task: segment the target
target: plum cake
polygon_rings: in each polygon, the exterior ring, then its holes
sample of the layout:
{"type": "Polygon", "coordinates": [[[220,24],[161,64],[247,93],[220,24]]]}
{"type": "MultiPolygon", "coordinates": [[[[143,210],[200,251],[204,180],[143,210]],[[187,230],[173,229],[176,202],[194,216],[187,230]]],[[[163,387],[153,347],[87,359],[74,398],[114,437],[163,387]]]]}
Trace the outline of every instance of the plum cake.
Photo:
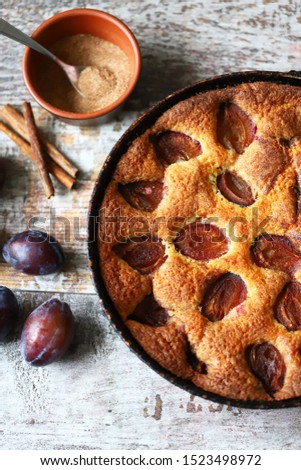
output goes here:
{"type": "Polygon", "coordinates": [[[133,140],[119,160],[101,204],[98,242],[101,273],[107,290],[121,318],[133,336],[151,358],[173,374],[191,382],[203,390],[236,400],[275,401],[301,396],[301,220],[300,216],[301,134],[301,88],[266,82],[254,82],[200,93],[178,103],[163,113],[149,129],[133,140]]]}

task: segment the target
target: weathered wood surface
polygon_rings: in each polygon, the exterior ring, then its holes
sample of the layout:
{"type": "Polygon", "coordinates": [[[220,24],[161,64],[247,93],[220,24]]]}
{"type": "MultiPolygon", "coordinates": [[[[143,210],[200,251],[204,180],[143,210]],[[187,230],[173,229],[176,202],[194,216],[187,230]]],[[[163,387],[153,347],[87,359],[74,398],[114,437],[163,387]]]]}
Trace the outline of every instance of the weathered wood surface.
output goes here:
{"type": "MultiPolygon", "coordinates": [[[[33,217],[43,217],[35,225],[51,231],[62,243],[69,260],[63,273],[45,278],[28,277],[17,274],[4,263],[0,263],[0,282],[16,290],[25,316],[39,303],[54,294],[71,303],[78,325],[75,344],[64,360],[43,369],[29,367],[20,359],[18,334],[0,346],[0,449],[7,449],[85,449],[89,448],[118,449],[301,449],[300,414],[298,409],[259,411],[231,408],[193,397],[165,381],[136,358],[127,348],[101,315],[101,309],[90,278],[85,243],[87,207],[94,180],[105,157],[118,138],[135,118],[150,105],[176,89],[203,78],[226,72],[251,69],[280,70],[301,69],[301,3],[293,1],[262,1],[258,2],[218,1],[137,1],[93,2],[69,0],[64,2],[13,0],[0,5],[0,15],[29,34],[45,19],[62,10],[77,7],[92,7],[108,11],[124,20],[136,34],[142,49],[143,69],[140,83],[123,112],[115,121],[95,129],[75,128],[56,121],[35,105],[34,110],[39,125],[50,137],[82,169],[78,188],[70,193],[57,185],[57,196],[50,202],[37,197],[41,187],[32,165],[5,136],[0,135],[0,151],[10,162],[6,187],[1,195],[0,222],[0,244],[11,235],[31,225],[33,217]],[[53,225],[54,216],[66,218],[59,220],[53,225]]],[[[4,38],[1,42],[0,106],[9,102],[19,106],[28,96],[22,79],[21,68],[22,47],[4,38]]]]}

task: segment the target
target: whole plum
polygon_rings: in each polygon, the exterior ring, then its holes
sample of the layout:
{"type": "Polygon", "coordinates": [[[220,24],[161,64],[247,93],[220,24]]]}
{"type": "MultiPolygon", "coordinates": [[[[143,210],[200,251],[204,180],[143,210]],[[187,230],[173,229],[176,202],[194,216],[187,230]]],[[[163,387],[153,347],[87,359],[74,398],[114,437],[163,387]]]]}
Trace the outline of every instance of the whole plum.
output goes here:
{"type": "Polygon", "coordinates": [[[16,325],[19,313],[19,308],[17,300],[14,294],[11,290],[4,286],[0,286],[0,340],[3,340],[12,330],[16,325]]]}
{"type": "Polygon", "coordinates": [[[30,230],[19,233],[8,240],[4,246],[2,254],[5,261],[16,269],[26,274],[39,275],[45,275],[53,273],[59,270],[63,264],[64,260],[64,255],[60,244],[51,236],[46,233],[39,231],[30,230]]]}
{"type": "Polygon", "coordinates": [[[21,351],[24,359],[32,365],[39,366],[43,366],[49,364],[58,359],[66,352],[72,341],[74,334],[74,317],[68,304],[59,300],[54,298],[43,303],[32,312],[27,319],[24,325],[21,337],[21,351]]]}

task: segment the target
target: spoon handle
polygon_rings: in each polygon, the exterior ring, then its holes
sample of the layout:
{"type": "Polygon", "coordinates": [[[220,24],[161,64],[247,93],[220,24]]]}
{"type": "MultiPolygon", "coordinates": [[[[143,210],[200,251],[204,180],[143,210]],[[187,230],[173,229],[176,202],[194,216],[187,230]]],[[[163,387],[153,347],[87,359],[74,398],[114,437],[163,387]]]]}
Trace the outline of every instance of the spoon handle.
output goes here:
{"type": "Polygon", "coordinates": [[[29,36],[24,33],[4,20],[4,19],[0,18],[0,34],[1,34],[22,44],[30,47],[31,48],[55,61],[57,60],[56,56],[54,55],[48,50],[29,36]]]}

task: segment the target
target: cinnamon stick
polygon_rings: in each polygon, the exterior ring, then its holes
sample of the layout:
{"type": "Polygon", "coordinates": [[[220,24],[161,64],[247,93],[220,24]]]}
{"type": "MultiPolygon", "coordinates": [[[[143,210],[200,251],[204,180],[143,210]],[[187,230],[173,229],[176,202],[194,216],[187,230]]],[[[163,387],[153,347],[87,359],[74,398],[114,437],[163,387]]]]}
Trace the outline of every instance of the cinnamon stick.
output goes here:
{"type": "MultiPolygon", "coordinates": [[[[40,130],[38,130],[38,136],[43,147],[49,155],[54,162],[55,162],[72,177],[75,178],[78,172],[78,168],[67,159],[54,145],[50,143],[40,130]]],[[[29,141],[29,136],[26,124],[24,118],[21,113],[11,105],[9,103],[0,109],[0,116],[14,129],[26,140],[29,141]]]]}
{"type": "Polygon", "coordinates": [[[54,195],[54,188],[48,172],[44,158],[43,153],[39,139],[37,134],[37,130],[34,117],[31,106],[29,102],[24,102],[22,105],[22,109],[25,121],[27,126],[29,137],[29,141],[31,145],[37,166],[40,173],[42,183],[44,188],[45,194],[48,199],[54,195]]]}
{"type": "MultiPolygon", "coordinates": [[[[47,156],[45,158],[48,170],[54,176],[68,189],[72,189],[75,183],[75,179],[67,173],[56,163],[47,156]]],[[[21,137],[15,132],[7,126],[0,120],[0,131],[4,132],[18,147],[34,161],[35,161],[35,156],[34,158],[33,152],[30,145],[21,137]]]]}

